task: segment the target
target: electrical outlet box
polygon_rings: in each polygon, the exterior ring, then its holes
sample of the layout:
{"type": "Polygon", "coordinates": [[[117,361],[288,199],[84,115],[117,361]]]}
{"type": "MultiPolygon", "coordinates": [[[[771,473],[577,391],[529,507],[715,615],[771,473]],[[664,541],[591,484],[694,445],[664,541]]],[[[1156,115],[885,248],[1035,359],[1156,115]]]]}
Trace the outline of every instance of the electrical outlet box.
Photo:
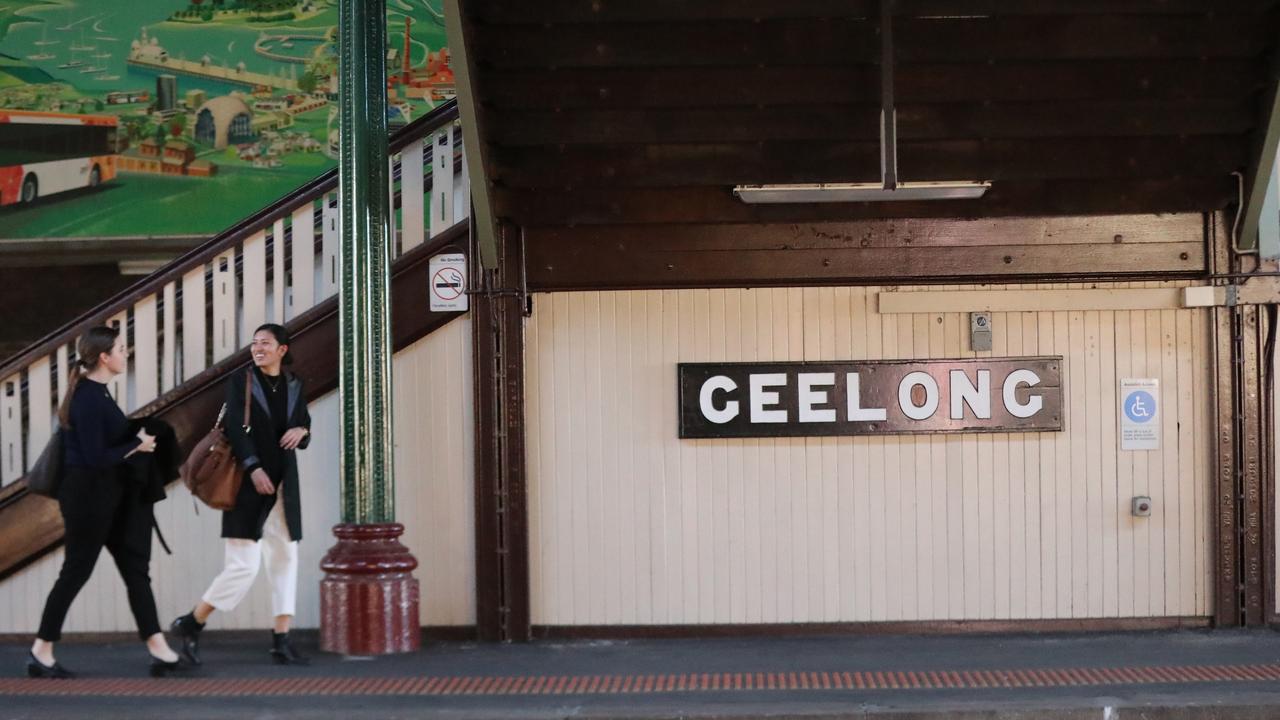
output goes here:
{"type": "Polygon", "coordinates": [[[970,314],[971,326],[971,350],[975,352],[990,351],[992,347],[991,313],[987,312],[974,312],[970,314]]]}
{"type": "Polygon", "coordinates": [[[1131,509],[1131,514],[1136,517],[1146,517],[1151,515],[1152,505],[1152,501],[1150,497],[1144,496],[1136,496],[1132,498],[1131,509]]]}

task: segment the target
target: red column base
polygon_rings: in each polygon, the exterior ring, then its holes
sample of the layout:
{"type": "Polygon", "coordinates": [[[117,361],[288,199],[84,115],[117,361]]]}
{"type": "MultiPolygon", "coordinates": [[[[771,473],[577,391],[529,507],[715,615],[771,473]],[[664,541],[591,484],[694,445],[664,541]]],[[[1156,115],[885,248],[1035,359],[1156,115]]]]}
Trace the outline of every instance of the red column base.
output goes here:
{"type": "Polygon", "coordinates": [[[419,613],[419,584],[412,574],[418,563],[398,539],[405,529],[400,523],[381,524],[339,524],[332,529],[338,540],[321,561],[321,568],[326,574],[321,582],[320,601],[321,628],[320,650],[348,655],[376,655],[409,652],[419,649],[421,644],[419,613]]]}

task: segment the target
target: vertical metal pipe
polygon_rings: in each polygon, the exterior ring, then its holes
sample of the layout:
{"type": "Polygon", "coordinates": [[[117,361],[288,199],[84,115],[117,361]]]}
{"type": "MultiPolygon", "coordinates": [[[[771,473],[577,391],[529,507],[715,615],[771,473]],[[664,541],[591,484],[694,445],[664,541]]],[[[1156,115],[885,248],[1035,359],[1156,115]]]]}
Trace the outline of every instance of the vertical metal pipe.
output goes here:
{"type": "Polygon", "coordinates": [[[341,440],[342,520],[346,523],[382,523],[394,521],[394,485],[392,457],[390,308],[389,303],[390,264],[385,61],[386,31],[385,0],[340,0],[339,46],[340,56],[340,191],[341,237],[339,295],[341,440]]]}

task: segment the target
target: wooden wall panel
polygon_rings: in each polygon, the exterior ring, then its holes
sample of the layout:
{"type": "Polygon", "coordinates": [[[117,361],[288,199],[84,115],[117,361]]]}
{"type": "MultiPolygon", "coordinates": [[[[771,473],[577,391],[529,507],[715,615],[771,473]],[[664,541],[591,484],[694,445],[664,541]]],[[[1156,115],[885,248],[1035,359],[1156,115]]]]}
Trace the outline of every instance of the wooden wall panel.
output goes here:
{"type": "MultiPolygon", "coordinates": [[[[474,625],[474,549],[469,320],[464,316],[395,355],[396,412],[397,518],[407,526],[403,540],[420,562],[417,574],[422,586],[422,622],[427,625],[474,625]]],[[[336,391],[312,403],[313,439],[309,448],[299,453],[303,506],[304,538],[300,545],[298,628],[318,626],[320,559],[334,543],[329,529],[339,520],[338,457],[338,408],[336,391]]],[[[170,557],[156,544],[153,549],[152,578],[162,623],[189,609],[222,566],[223,544],[219,538],[220,514],[203,507],[197,515],[190,496],[179,483],[170,486],[168,498],[156,506],[157,520],[175,553],[170,557]]],[[[65,627],[68,632],[132,632],[134,628],[123,586],[113,564],[104,555],[73,607],[65,627]]],[[[0,583],[0,633],[34,633],[44,602],[62,562],[61,548],[0,583]]],[[[215,615],[212,627],[221,629],[267,629],[271,624],[269,589],[261,577],[241,606],[234,613],[215,615]]]]}
{"type": "MultiPolygon", "coordinates": [[[[995,311],[992,352],[970,352],[967,315],[958,312],[880,315],[875,288],[820,287],[592,292],[536,295],[527,333],[527,401],[533,623],[537,625],[610,625],[916,620],[1105,618],[1209,615],[1212,609],[1208,534],[1210,454],[1202,428],[1208,424],[1208,343],[1204,310],[995,311]],[[676,362],[933,358],[1063,354],[1066,366],[1066,430],[1062,433],[710,440],[676,439],[676,362]],[[1159,377],[1164,408],[1161,451],[1141,453],[1118,449],[1118,381],[1125,377],[1159,377]],[[1143,493],[1154,498],[1152,517],[1131,517],[1130,498],[1143,493]]],[[[1027,289],[1077,289],[1084,285],[1025,285],[1027,289]]],[[[1170,287],[1127,282],[1114,288],[1170,287]]]]}

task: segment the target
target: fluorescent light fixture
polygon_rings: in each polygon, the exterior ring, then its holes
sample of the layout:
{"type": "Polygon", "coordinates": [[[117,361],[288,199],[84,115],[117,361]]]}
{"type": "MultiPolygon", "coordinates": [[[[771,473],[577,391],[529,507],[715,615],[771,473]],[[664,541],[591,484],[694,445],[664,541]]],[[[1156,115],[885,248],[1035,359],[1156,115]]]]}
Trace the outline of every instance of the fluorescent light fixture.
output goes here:
{"type": "Polygon", "coordinates": [[[964,182],[899,182],[896,187],[890,188],[878,183],[819,183],[797,184],[746,185],[736,186],[733,191],[737,198],[748,204],[908,201],[981,198],[991,186],[989,182],[968,181],[964,182]]]}

